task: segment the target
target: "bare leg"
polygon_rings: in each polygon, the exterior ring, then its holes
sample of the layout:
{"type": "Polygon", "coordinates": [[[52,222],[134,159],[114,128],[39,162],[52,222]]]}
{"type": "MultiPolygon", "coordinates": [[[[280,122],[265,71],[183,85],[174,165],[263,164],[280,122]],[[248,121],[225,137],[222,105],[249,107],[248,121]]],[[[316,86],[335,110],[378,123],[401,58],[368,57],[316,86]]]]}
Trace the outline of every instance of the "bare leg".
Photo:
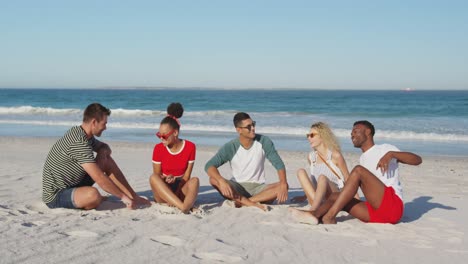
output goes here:
{"type": "Polygon", "coordinates": [[[316,193],[315,188],[315,187],[309,177],[307,172],[303,169],[299,169],[297,172],[297,177],[305,194],[310,205],[314,203],[316,193]]]}
{"type": "Polygon", "coordinates": [[[327,177],[323,175],[320,175],[318,178],[317,187],[315,195],[315,199],[314,200],[312,204],[311,202],[311,210],[314,211],[319,207],[325,197],[327,193],[327,189],[329,188],[329,181],[327,177]]]}
{"type": "Polygon", "coordinates": [[[135,195],[135,193],[128,183],[126,179],[123,174],[123,173],[115,162],[112,157],[108,156],[104,158],[102,158],[98,155],[96,158],[96,162],[103,172],[105,172],[107,176],[111,179],[116,186],[129,197],[133,198],[135,195]]]}
{"type": "Polygon", "coordinates": [[[192,208],[197,196],[198,192],[199,182],[198,178],[192,178],[182,187],[182,191],[185,196],[185,199],[182,199],[175,194],[166,183],[163,179],[162,179],[154,174],[150,176],[150,185],[152,189],[156,202],[160,203],[165,202],[178,208],[184,213],[188,213],[191,208],[192,208]]]}
{"type": "Polygon", "coordinates": [[[81,208],[87,210],[95,209],[99,206],[103,199],[99,192],[96,188],[88,186],[84,186],[86,187],[80,187],[76,188],[73,194],[72,198],[77,208],[81,208]]]}
{"type": "Polygon", "coordinates": [[[280,186],[279,183],[274,183],[266,186],[264,190],[263,190],[259,193],[255,195],[250,198],[251,201],[259,203],[266,202],[272,202],[277,198],[279,191],[280,186]]]}
{"type": "Polygon", "coordinates": [[[358,165],[352,170],[348,179],[342,191],[328,211],[323,215],[322,219],[323,223],[328,224],[336,223],[336,216],[340,210],[344,208],[348,209],[350,214],[358,218],[363,221],[369,221],[369,217],[365,203],[353,198],[360,186],[367,200],[373,208],[379,208],[384,194],[385,186],[378,178],[365,168],[358,165]]]}
{"type": "Polygon", "coordinates": [[[108,156],[102,158],[97,155],[96,160],[97,164],[101,169],[123,193],[134,200],[137,204],[142,205],[150,205],[149,201],[138,196],[129,184],[124,175],[112,157],[108,156]]]}
{"type": "Polygon", "coordinates": [[[291,207],[287,209],[293,218],[294,217],[298,222],[308,224],[315,225],[319,223],[319,219],[313,215],[311,211],[306,211],[291,207]]]}
{"type": "Polygon", "coordinates": [[[185,213],[190,211],[193,207],[195,203],[198,194],[199,186],[199,179],[196,177],[192,177],[182,188],[181,190],[183,194],[184,198],[183,199],[183,208],[180,209],[185,213]]]}
{"type": "Polygon", "coordinates": [[[327,213],[327,212],[334,203],[339,195],[340,193],[336,192],[332,192],[329,196],[325,202],[321,204],[319,208],[315,211],[311,210],[301,210],[294,208],[290,208],[288,209],[291,215],[297,220],[302,223],[312,224],[316,224],[320,222],[322,218],[323,215],[327,213]]]}
{"type": "Polygon", "coordinates": [[[217,180],[212,178],[210,178],[210,184],[225,198],[233,201],[241,205],[242,206],[252,206],[256,207],[265,211],[267,210],[267,207],[266,206],[256,202],[254,202],[248,198],[240,195],[233,189],[233,197],[227,197],[222,194],[219,190],[219,184],[217,180]]]}

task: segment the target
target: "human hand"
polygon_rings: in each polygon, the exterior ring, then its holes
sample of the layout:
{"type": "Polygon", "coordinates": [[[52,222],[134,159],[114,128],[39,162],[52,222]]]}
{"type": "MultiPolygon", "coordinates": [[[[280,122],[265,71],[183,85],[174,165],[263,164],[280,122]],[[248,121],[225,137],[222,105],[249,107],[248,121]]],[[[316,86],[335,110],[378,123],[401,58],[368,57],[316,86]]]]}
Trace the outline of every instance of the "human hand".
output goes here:
{"type": "Polygon", "coordinates": [[[393,159],[393,152],[389,151],[381,158],[377,164],[376,169],[380,169],[383,175],[384,174],[388,171],[388,168],[392,159],[393,159]]]}
{"type": "Polygon", "coordinates": [[[228,198],[233,198],[233,192],[231,187],[228,182],[224,179],[223,179],[219,181],[219,190],[221,191],[222,195],[228,198]]]}
{"type": "Polygon", "coordinates": [[[125,204],[128,209],[132,209],[132,210],[137,208],[137,206],[135,202],[127,196],[125,194],[121,199],[124,204],[125,204]]]}
{"type": "Polygon", "coordinates": [[[173,175],[169,175],[164,178],[164,179],[166,183],[171,184],[175,182],[175,177],[171,176],[173,175]]]}
{"type": "Polygon", "coordinates": [[[135,196],[133,200],[136,204],[137,208],[141,209],[144,208],[149,207],[151,206],[151,202],[143,197],[139,196],[135,196]]]}
{"type": "Polygon", "coordinates": [[[278,204],[280,204],[286,202],[288,198],[288,189],[289,187],[287,183],[285,182],[280,182],[279,184],[279,188],[277,198],[278,204]]]}

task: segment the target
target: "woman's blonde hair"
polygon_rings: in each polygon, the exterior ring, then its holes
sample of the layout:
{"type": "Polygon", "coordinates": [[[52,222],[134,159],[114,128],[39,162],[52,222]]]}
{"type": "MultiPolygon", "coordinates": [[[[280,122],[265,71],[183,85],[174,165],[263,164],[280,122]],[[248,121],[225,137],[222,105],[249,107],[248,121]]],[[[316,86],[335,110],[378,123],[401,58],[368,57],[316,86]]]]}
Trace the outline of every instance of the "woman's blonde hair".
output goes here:
{"type": "Polygon", "coordinates": [[[323,142],[326,146],[328,148],[332,150],[340,151],[341,153],[341,149],[337,138],[334,134],[331,129],[326,123],[322,122],[318,122],[313,124],[312,124],[311,128],[312,128],[316,129],[323,142]]]}

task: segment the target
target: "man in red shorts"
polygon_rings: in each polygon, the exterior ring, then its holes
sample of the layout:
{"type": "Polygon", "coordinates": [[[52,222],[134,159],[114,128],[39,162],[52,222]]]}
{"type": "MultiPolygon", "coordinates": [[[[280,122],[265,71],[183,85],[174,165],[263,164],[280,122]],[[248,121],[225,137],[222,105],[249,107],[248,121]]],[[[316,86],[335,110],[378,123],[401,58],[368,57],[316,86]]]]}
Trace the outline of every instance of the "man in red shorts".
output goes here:
{"type": "Polygon", "coordinates": [[[373,138],[375,131],[374,127],[369,121],[358,121],[354,123],[351,138],[354,146],[361,149],[363,153],[360,158],[360,165],[356,166],[351,172],[342,192],[338,193],[334,193],[315,211],[310,212],[302,211],[303,212],[294,211],[293,214],[298,218],[300,222],[313,223],[317,223],[321,220],[325,224],[336,224],[336,216],[341,210],[345,210],[355,217],[365,222],[378,223],[390,223],[395,224],[400,220],[403,214],[402,188],[399,179],[398,162],[411,165],[419,165],[422,161],[421,157],[413,153],[407,152],[402,152],[394,146],[387,144],[375,145],[373,138]],[[360,187],[367,201],[358,200],[354,197],[359,187],[360,187]]]}

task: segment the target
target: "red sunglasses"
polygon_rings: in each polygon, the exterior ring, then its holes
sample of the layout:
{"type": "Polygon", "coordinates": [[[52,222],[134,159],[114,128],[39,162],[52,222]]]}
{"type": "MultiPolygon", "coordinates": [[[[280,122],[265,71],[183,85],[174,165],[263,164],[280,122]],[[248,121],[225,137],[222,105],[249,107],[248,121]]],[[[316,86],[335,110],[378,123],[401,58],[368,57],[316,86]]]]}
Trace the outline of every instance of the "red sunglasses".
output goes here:
{"type": "Polygon", "coordinates": [[[156,134],[157,137],[161,139],[166,140],[174,133],[175,129],[172,130],[168,133],[163,135],[158,131],[156,134]]]}

